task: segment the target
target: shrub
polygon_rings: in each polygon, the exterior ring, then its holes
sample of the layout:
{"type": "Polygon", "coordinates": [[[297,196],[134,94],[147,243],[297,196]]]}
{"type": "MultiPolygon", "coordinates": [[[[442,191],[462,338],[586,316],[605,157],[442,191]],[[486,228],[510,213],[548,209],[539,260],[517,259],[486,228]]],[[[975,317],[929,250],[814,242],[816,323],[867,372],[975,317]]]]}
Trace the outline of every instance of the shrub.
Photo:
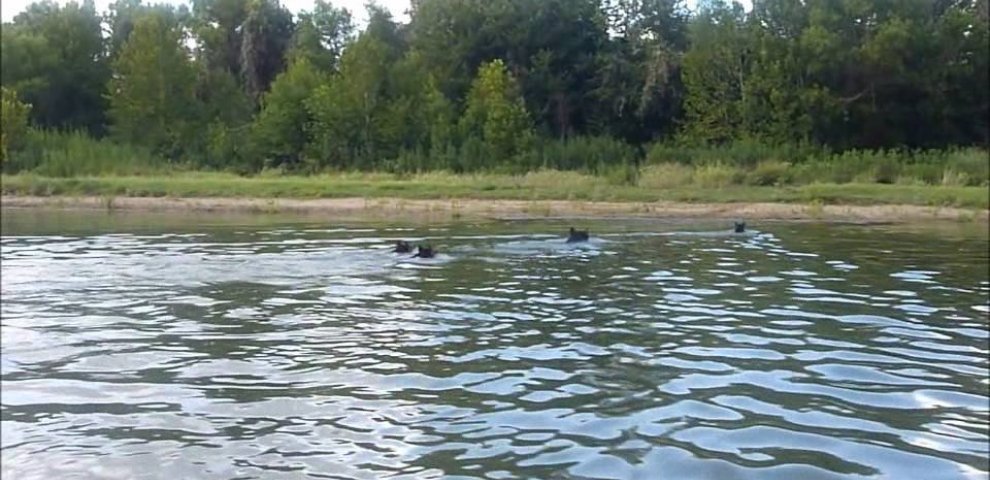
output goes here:
{"type": "Polygon", "coordinates": [[[544,141],[539,147],[540,151],[539,157],[540,161],[539,167],[560,170],[580,170],[600,174],[604,174],[620,166],[634,165],[638,163],[639,156],[636,148],[628,143],[611,137],[601,136],[594,137],[573,137],[569,139],[544,141]]]}
{"type": "Polygon", "coordinates": [[[462,145],[455,160],[451,166],[452,171],[456,173],[461,173],[480,170],[486,165],[490,168],[495,166],[490,152],[482,141],[476,137],[469,137],[462,145]]]}
{"type": "Polygon", "coordinates": [[[658,142],[650,145],[646,152],[645,163],[649,165],[668,164],[692,164],[695,157],[695,152],[692,148],[663,143],[658,142]]]}
{"type": "Polygon", "coordinates": [[[755,167],[761,162],[776,160],[791,163],[802,163],[821,158],[827,153],[820,148],[801,144],[783,145],[773,145],[750,140],[741,140],[729,144],[714,146],[695,146],[666,143],[654,143],[647,149],[646,164],[677,163],[694,165],[711,164],[722,164],[740,167],[755,167]]]}
{"type": "Polygon", "coordinates": [[[957,171],[950,168],[948,168],[944,171],[940,184],[946,186],[964,186],[970,183],[969,177],[966,173],[957,171]]]}
{"type": "Polygon", "coordinates": [[[396,173],[414,173],[427,170],[427,166],[430,160],[420,150],[402,150],[395,159],[386,161],[383,166],[385,171],[396,173]]]}
{"type": "Polygon", "coordinates": [[[749,140],[741,140],[728,145],[722,149],[722,160],[733,166],[752,167],[756,166],[759,162],[779,158],[780,155],[786,155],[785,149],[749,140]]]}
{"type": "MultiPolygon", "coordinates": [[[[907,152],[893,151],[877,151],[852,150],[839,153],[829,154],[824,152],[804,155],[803,161],[792,164],[786,173],[780,171],[780,165],[769,162],[762,168],[767,168],[768,173],[781,173],[782,177],[777,180],[778,183],[811,183],[816,182],[847,183],[852,181],[864,183],[893,183],[906,174],[904,170],[911,160],[911,156],[907,152]]],[[[926,167],[918,167],[910,172],[925,173],[935,182],[934,177],[926,167]]],[[[752,181],[769,181],[751,175],[752,181]]],[[[760,169],[759,164],[755,171],[760,169]]]]}
{"type": "Polygon", "coordinates": [[[954,150],[947,153],[946,165],[946,169],[965,176],[965,181],[962,185],[972,185],[977,186],[990,184],[990,158],[987,151],[973,148],[954,150]]]}
{"type": "Polygon", "coordinates": [[[0,87],[0,165],[5,164],[10,152],[15,152],[24,147],[28,131],[28,116],[31,109],[31,105],[21,102],[14,90],[4,87],[0,87]]]}
{"type": "MultiPolygon", "coordinates": [[[[875,183],[888,184],[894,183],[899,173],[900,167],[896,152],[886,152],[880,151],[873,163],[872,172],[872,178],[875,183]]],[[[905,160],[902,156],[900,160],[905,160]]]]}
{"type": "Polygon", "coordinates": [[[944,169],[940,163],[928,163],[930,162],[919,163],[918,162],[901,165],[900,174],[895,183],[904,184],[925,184],[932,185],[941,183],[944,169]]]}
{"type": "Polygon", "coordinates": [[[750,185],[765,186],[771,186],[791,183],[794,179],[789,170],[791,164],[774,160],[761,161],[752,171],[746,175],[746,183],[750,185]]]}
{"type": "Polygon", "coordinates": [[[639,174],[639,169],[633,164],[627,163],[606,166],[603,172],[600,168],[597,174],[605,178],[606,182],[612,185],[637,185],[639,174]]]}
{"type": "Polygon", "coordinates": [[[217,168],[228,167],[239,173],[254,173],[264,168],[259,156],[254,154],[247,127],[232,128],[219,122],[213,122],[208,127],[206,133],[207,140],[206,152],[199,164],[211,168],[217,168]]]}

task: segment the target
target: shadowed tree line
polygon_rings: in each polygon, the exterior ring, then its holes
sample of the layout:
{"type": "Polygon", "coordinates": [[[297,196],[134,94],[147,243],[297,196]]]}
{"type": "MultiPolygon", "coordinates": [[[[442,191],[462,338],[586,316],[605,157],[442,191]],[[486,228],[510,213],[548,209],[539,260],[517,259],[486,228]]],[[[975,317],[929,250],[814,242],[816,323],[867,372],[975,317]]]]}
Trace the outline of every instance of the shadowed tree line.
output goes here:
{"type": "Polygon", "coordinates": [[[352,169],[410,171],[439,169],[523,171],[542,168],[597,170],[641,161],[652,143],[664,146],[657,152],[738,144],[787,147],[787,151],[841,152],[853,149],[944,149],[987,145],[990,96],[987,0],[755,0],[750,11],[723,1],[702,1],[690,12],[680,0],[412,0],[409,23],[398,22],[384,9],[369,3],[367,23],[358,29],[351,12],[319,0],[311,11],[294,15],[274,0],[193,0],[191,8],[118,0],[102,13],[89,1],[60,5],[50,1],[32,4],[2,28],[3,156],[6,170],[26,168],[41,155],[54,130],[83,132],[102,144],[123,144],[175,163],[244,172],[352,169]]]}

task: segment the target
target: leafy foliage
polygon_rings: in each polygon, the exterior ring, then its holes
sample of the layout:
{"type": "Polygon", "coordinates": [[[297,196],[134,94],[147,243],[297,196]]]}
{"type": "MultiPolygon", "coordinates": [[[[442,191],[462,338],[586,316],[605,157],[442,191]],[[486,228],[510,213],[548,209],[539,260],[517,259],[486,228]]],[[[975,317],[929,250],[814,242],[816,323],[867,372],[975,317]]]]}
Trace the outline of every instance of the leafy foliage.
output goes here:
{"type": "Polygon", "coordinates": [[[150,15],[139,19],[114,64],[114,75],[109,87],[110,108],[109,113],[113,123],[113,133],[119,140],[148,147],[164,155],[175,158],[182,154],[186,144],[193,140],[199,116],[194,94],[195,70],[184,49],[182,32],[160,15],[150,15]]]}
{"type": "Polygon", "coordinates": [[[459,125],[464,138],[475,138],[481,141],[487,161],[513,159],[526,150],[532,140],[531,123],[514,78],[509,74],[504,63],[500,60],[496,60],[482,65],[467,97],[467,107],[459,125]]]}
{"type": "Polygon", "coordinates": [[[313,12],[300,14],[288,54],[290,61],[297,59],[304,58],[311,64],[325,72],[336,71],[343,50],[353,33],[354,27],[351,14],[348,10],[336,7],[322,0],[316,0],[313,12]]]}
{"type": "Polygon", "coordinates": [[[33,105],[31,119],[40,126],[62,128],[84,128],[97,135],[103,130],[107,105],[103,93],[110,74],[101,27],[101,21],[91,1],[83,3],[70,2],[63,5],[48,0],[31,5],[15,17],[13,23],[2,28],[2,84],[18,90],[20,96],[33,105]]]}
{"type": "Polygon", "coordinates": [[[296,167],[300,161],[301,151],[308,141],[305,130],[306,126],[312,119],[305,107],[305,101],[323,81],[323,76],[305,57],[301,57],[289,66],[288,70],[279,75],[272,84],[272,89],[264,97],[261,111],[251,127],[251,141],[256,158],[263,161],[265,167],[296,167]]]}
{"type": "Polygon", "coordinates": [[[350,46],[342,58],[340,73],[316,89],[306,106],[313,119],[309,129],[313,139],[309,146],[309,154],[318,166],[337,169],[350,168],[370,168],[374,160],[387,156],[387,149],[395,146],[395,141],[388,136],[389,132],[385,127],[388,122],[389,90],[389,75],[388,48],[384,43],[370,36],[364,36],[350,46]]]}
{"type": "Polygon", "coordinates": [[[291,13],[271,0],[248,0],[246,17],[239,30],[241,37],[239,65],[246,91],[251,98],[258,100],[285,65],[284,54],[288,48],[294,25],[291,13]]]}
{"type": "Polygon", "coordinates": [[[808,141],[837,148],[940,147],[963,144],[984,144],[988,142],[988,37],[986,17],[977,11],[978,2],[932,2],[925,0],[858,1],[797,3],[786,0],[761,0],[747,14],[739,7],[713,1],[692,22],[683,75],[686,89],[686,126],[682,133],[687,140],[718,143],[740,138],[753,138],[769,143],[808,141]]]}
{"type": "Polygon", "coordinates": [[[442,169],[461,171],[557,168],[596,172],[621,183],[635,182],[639,162],[693,166],[692,179],[711,185],[740,182],[772,186],[815,171],[847,182],[856,176],[894,184],[902,177],[949,184],[982,183],[971,155],[945,155],[932,162],[903,163],[917,151],[961,151],[990,144],[990,40],[986,0],[852,0],[830,1],[754,0],[750,10],[728,0],[700,0],[692,12],[683,0],[413,0],[408,23],[397,22],[387,10],[369,3],[364,28],[358,33],[351,12],[322,0],[294,17],[278,0],[193,0],[191,8],[115,0],[101,17],[91,0],[63,4],[47,0],[32,4],[3,27],[0,83],[29,105],[28,120],[38,128],[113,136],[115,140],[199,167],[254,172],[261,170],[385,169],[403,172],[442,169]],[[833,156],[820,171],[805,160],[833,156]],[[737,168],[752,169],[752,175],[725,174],[737,168]]]}
{"type": "Polygon", "coordinates": [[[15,91],[0,86],[0,133],[0,164],[5,164],[10,152],[22,148],[25,142],[28,129],[28,117],[31,106],[20,101],[15,91]]]}

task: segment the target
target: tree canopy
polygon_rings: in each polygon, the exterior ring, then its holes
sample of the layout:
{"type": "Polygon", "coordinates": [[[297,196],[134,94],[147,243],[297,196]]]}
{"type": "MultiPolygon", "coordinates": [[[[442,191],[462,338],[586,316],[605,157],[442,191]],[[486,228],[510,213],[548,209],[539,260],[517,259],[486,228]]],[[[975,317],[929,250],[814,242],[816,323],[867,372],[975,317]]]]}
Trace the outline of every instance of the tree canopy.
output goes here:
{"type": "Polygon", "coordinates": [[[194,0],[190,9],[117,0],[101,15],[90,0],[61,4],[46,0],[31,5],[2,28],[2,73],[5,102],[35,128],[78,130],[148,147],[168,157],[215,167],[372,168],[403,164],[421,168],[525,168],[536,160],[522,158],[550,143],[602,137],[637,148],[656,141],[697,145],[752,141],[767,144],[805,144],[833,150],[986,146],[990,141],[990,53],[986,0],[806,0],[753,0],[751,10],[723,0],[704,0],[692,11],[680,0],[413,0],[408,23],[397,22],[387,10],[369,3],[367,23],[357,29],[352,12],[321,0],[311,10],[294,15],[276,0],[194,0]]]}

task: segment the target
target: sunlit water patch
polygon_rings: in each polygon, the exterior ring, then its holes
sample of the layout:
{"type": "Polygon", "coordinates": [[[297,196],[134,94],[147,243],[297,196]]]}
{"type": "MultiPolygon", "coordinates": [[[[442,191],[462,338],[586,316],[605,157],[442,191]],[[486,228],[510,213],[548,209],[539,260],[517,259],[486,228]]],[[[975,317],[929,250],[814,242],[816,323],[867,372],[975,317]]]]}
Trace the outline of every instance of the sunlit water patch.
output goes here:
{"type": "Polygon", "coordinates": [[[16,479],[85,478],[684,478],[689,479],[986,478],[988,469],[988,265],[986,232],[905,231],[892,228],[749,222],[752,232],[737,236],[718,223],[591,222],[592,242],[566,245],[566,223],[530,222],[437,225],[317,224],[310,220],[236,221],[74,214],[72,218],[36,211],[4,211],[2,243],[2,473],[16,479]],[[433,244],[442,253],[430,260],[391,252],[396,239],[433,244]]]}

